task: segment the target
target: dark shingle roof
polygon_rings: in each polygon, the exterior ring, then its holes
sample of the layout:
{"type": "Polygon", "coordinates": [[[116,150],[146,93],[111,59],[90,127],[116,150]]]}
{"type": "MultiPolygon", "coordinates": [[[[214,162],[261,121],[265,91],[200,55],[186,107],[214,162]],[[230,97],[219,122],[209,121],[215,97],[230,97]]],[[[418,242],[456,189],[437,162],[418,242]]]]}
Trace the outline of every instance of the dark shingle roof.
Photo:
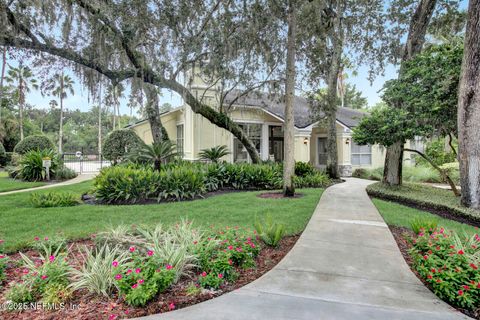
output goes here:
{"type": "MultiPolygon", "coordinates": [[[[285,104],[284,97],[279,95],[274,95],[262,92],[252,92],[237,99],[233,105],[243,107],[259,107],[283,119],[284,119],[284,114],[285,104]]],[[[315,122],[313,119],[309,102],[306,98],[297,96],[295,96],[294,103],[294,108],[295,126],[299,128],[303,128],[308,126],[315,122]]],[[[349,128],[355,127],[363,117],[367,115],[367,113],[354,109],[342,107],[337,107],[337,120],[349,128]]],[[[238,91],[232,91],[225,97],[225,103],[230,103],[237,97],[238,91]]]]}

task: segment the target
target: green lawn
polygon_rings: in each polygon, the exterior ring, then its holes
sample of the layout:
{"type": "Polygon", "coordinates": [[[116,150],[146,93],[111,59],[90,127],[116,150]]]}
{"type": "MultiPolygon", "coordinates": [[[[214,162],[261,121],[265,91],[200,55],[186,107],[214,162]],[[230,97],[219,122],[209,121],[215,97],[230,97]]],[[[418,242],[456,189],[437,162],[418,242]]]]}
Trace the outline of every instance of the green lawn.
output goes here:
{"type": "MultiPolygon", "coordinates": [[[[192,219],[196,225],[235,226],[252,227],[256,215],[262,215],[267,212],[271,212],[276,221],[283,223],[287,226],[287,233],[292,234],[302,231],[312,214],[323,190],[319,189],[300,189],[304,197],[293,199],[262,199],[255,196],[260,192],[239,192],[220,195],[200,200],[181,202],[146,205],[109,206],[103,205],[83,205],[65,208],[33,208],[29,202],[30,192],[0,197],[0,239],[5,239],[5,250],[12,251],[23,248],[31,242],[35,236],[43,237],[61,233],[69,239],[81,238],[111,226],[122,224],[135,225],[144,224],[151,225],[157,223],[172,224],[183,218],[192,219]]],[[[70,191],[80,195],[90,189],[92,185],[91,180],[77,184],[37,192],[70,191]]]]}
{"type": "Polygon", "coordinates": [[[0,192],[4,192],[8,191],[17,190],[35,187],[41,186],[46,184],[43,182],[27,182],[19,180],[17,180],[9,178],[7,172],[0,172],[0,192]]]}
{"type": "Polygon", "coordinates": [[[449,230],[454,230],[460,235],[466,233],[470,236],[479,232],[478,228],[462,223],[446,219],[430,213],[405,206],[392,202],[376,199],[371,199],[388,225],[404,227],[411,229],[411,222],[416,218],[425,218],[438,220],[438,226],[444,227],[449,230]]]}

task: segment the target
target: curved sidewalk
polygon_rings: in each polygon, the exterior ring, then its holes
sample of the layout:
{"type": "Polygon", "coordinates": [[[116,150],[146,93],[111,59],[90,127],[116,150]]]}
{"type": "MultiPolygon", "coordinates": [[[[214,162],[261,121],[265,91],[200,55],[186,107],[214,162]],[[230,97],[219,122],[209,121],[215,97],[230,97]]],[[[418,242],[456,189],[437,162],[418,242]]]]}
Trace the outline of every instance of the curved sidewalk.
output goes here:
{"type": "Polygon", "coordinates": [[[387,226],[365,192],[365,187],[372,182],[351,178],[326,190],[305,230],[295,246],[277,266],[259,279],[242,288],[214,299],[189,307],[164,314],[149,316],[144,319],[277,319],[430,319],[469,319],[462,314],[435,297],[413,274],[404,260],[387,226]]]}
{"type": "Polygon", "coordinates": [[[96,174],[81,174],[76,177],[72,179],[61,182],[48,184],[41,186],[30,188],[15,190],[3,192],[0,192],[0,196],[20,193],[40,190],[52,188],[62,186],[66,186],[86,181],[94,178],[96,174]]]}

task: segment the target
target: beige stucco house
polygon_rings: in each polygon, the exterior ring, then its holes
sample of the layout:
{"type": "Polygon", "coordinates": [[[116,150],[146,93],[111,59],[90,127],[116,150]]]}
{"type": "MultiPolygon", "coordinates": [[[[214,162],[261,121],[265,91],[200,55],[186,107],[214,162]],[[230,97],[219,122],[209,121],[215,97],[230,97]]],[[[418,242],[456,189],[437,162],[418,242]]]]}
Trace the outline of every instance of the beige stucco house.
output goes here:
{"type": "MultiPolygon", "coordinates": [[[[269,94],[256,92],[237,98],[236,91],[231,91],[224,99],[225,110],[234,121],[240,125],[253,141],[262,159],[267,160],[282,161],[284,157],[283,130],[283,119],[284,103],[278,98],[272,98],[269,94]]],[[[249,161],[249,156],[245,149],[231,133],[218,127],[202,116],[194,113],[188,105],[184,105],[161,115],[161,120],[171,140],[176,141],[177,148],[185,160],[195,161],[199,159],[199,152],[203,149],[226,144],[231,153],[223,159],[229,162],[244,162],[249,161]]],[[[358,110],[338,107],[337,116],[337,138],[339,166],[342,175],[349,177],[356,168],[374,168],[384,166],[385,149],[379,145],[367,146],[359,146],[352,141],[352,129],[366,113],[358,110]]],[[[324,124],[312,121],[308,101],[302,97],[296,97],[294,106],[295,118],[295,161],[309,162],[319,168],[324,168],[326,164],[326,140],[327,134],[324,124]]],[[[188,84],[192,93],[204,102],[213,106],[218,105],[218,88],[207,84],[199,75],[190,78],[188,84]]],[[[152,136],[148,120],[143,120],[129,126],[147,143],[152,143],[152,136]]],[[[408,163],[410,155],[406,153],[405,158],[408,163]]]]}

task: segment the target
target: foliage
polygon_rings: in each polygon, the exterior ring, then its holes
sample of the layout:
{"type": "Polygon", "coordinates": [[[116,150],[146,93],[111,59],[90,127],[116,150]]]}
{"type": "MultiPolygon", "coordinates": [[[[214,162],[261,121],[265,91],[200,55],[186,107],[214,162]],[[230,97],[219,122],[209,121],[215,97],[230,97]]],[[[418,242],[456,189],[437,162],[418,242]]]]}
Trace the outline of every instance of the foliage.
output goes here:
{"type": "Polygon", "coordinates": [[[456,131],[456,115],[457,95],[461,64],[463,53],[463,45],[458,42],[433,45],[402,65],[402,72],[399,79],[388,81],[385,85],[383,99],[389,107],[373,110],[370,116],[363,118],[353,132],[353,139],[360,144],[378,144],[389,146],[398,141],[404,141],[412,139],[416,136],[430,137],[434,134],[443,136],[456,131]]]}
{"type": "Polygon", "coordinates": [[[318,172],[312,164],[308,162],[302,162],[298,161],[300,162],[295,162],[295,175],[298,177],[303,177],[309,175],[313,175],[318,172]]]}
{"type": "Polygon", "coordinates": [[[444,171],[444,172],[450,176],[451,178],[457,185],[460,184],[460,178],[459,167],[459,163],[457,162],[452,162],[450,163],[445,163],[439,167],[444,171]]]}
{"type": "Polygon", "coordinates": [[[111,132],[106,138],[104,142],[103,150],[103,154],[104,158],[113,162],[116,164],[124,160],[131,151],[139,147],[143,142],[136,134],[133,130],[125,129],[119,129],[111,132]]]}
{"type": "MultiPolygon", "coordinates": [[[[67,248],[67,240],[62,235],[56,235],[52,237],[46,237],[42,238],[38,237],[39,236],[34,237],[34,241],[31,246],[34,249],[40,252],[42,251],[46,253],[59,252],[65,252],[67,248]]],[[[45,254],[49,256],[52,254],[45,254]]]]}
{"type": "Polygon", "coordinates": [[[71,287],[73,290],[86,289],[88,292],[107,297],[111,294],[116,284],[112,276],[116,269],[113,262],[115,262],[121,265],[125,262],[127,258],[125,253],[116,248],[112,248],[107,244],[103,244],[99,249],[93,250],[85,247],[83,253],[81,253],[82,261],[80,269],[72,269],[72,282],[71,287]]]}
{"type": "Polygon", "coordinates": [[[73,170],[69,168],[65,167],[59,167],[55,172],[55,179],[58,180],[69,180],[74,178],[77,177],[77,173],[73,170]]]}
{"type": "Polygon", "coordinates": [[[438,224],[438,220],[434,219],[418,218],[416,218],[412,220],[411,224],[411,228],[415,234],[426,233],[431,234],[436,229],[438,224]]]}
{"type": "Polygon", "coordinates": [[[226,145],[219,145],[221,146],[216,146],[209,149],[204,149],[200,151],[199,155],[201,160],[210,161],[214,163],[218,163],[222,157],[226,156],[226,155],[230,154],[226,145]]]}
{"type": "Polygon", "coordinates": [[[273,216],[271,214],[267,214],[264,220],[256,219],[254,226],[257,233],[264,243],[268,245],[273,247],[277,247],[283,237],[285,233],[285,225],[284,225],[273,220],[273,216]]]}
{"type": "Polygon", "coordinates": [[[174,283],[175,276],[175,272],[170,265],[163,265],[154,254],[142,254],[134,252],[132,256],[132,261],[118,266],[114,276],[116,280],[116,284],[119,289],[120,294],[124,296],[125,301],[130,305],[135,306],[143,306],[152,299],[159,293],[163,292],[174,283]]]}
{"type": "Polygon", "coordinates": [[[439,212],[443,212],[446,211],[461,218],[464,218],[471,221],[480,221],[480,215],[478,210],[471,209],[461,206],[457,199],[450,191],[419,184],[407,183],[400,187],[389,187],[385,186],[380,183],[375,183],[367,187],[367,191],[370,196],[392,201],[414,205],[418,207],[425,208],[439,212]]]}
{"type": "Polygon", "coordinates": [[[431,235],[428,233],[420,233],[418,237],[413,241],[413,246],[409,251],[412,257],[414,268],[429,285],[437,296],[455,306],[467,309],[472,311],[477,310],[480,306],[480,237],[476,234],[469,238],[460,238],[456,233],[450,232],[442,228],[433,231],[431,235]]]}
{"type": "Polygon", "coordinates": [[[46,286],[42,298],[42,302],[49,304],[60,304],[65,302],[69,300],[73,295],[73,291],[66,285],[62,283],[51,283],[46,286]]]}
{"type": "Polygon", "coordinates": [[[299,188],[312,188],[327,187],[331,182],[329,178],[326,174],[320,172],[316,172],[316,173],[309,175],[304,176],[302,177],[294,176],[293,179],[295,186],[299,188]]]}
{"type": "MultiPolygon", "coordinates": [[[[442,179],[437,171],[430,167],[420,166],[404,166],[402,170],[402,177],[405,182],[415,182],[419,183],[423,182],[430,183],[443,183],[442,179]]],[[[382,180],[384,168],[380,167],[373,169],[360,168],[355,170],[352,175],[354,177],[365,179],[378,181],[382,180]]]]}
{"type": "Polygon", "coordinates": [[[5,282],[6,278],[6,273],[5,273],[7,265],[8,259],[7,255],[6,255],[1,252],[0,253],[0,289],[2,286],[4,280],[5,282]]]}
{"type": "Polygon", "coordinates": [[[162,165],[167,163],[174,159],[177,154],[175,144],[169,140],[165,140],[157,143],[153,142],[150,146],[142,142],[139,146],[131,151],[128,156],[131,161],[141,163],[149,163],[153,165],[154,170],[160,171],[162,165]]]}
{"type": "Polygon", "coordinates": [[[14,149],[14,152],[22,155],[26,154],[31,151],[35,151],[52,150],[54,149],[54,145],[48,137],[44,135],[32,135],[27,137],[16,145],[14,149]]]}
{"type": "Polygon", "coordinates": [[[31,292],[29,287],[24,283],[18,283],[14,285],[6,292],[6,299],[11,302],[16,304],[33,302],[35,301],[34,297],[31,292]]]}
{"type": "MultiPolygon", "coordinates": [[[[456,161],[456,157],[455,153],[451,151],[446,153],[445,148],[445,138],[441,138],[439,139],[435,139],[428,142],[426,146],[425,153],[435,164],[440,166],[446,163],[451,163],[456,161]]],[[[429,165],[423,158],[419,157],[420,158],[416,159],[417,163],[429,165]]],[[[454,146],[457,150],[458,147],[456,142],[453,142],[454,146]]]]}
{"type": "Polygon", "coordinates": [[[51,165],[49,169],[51,178],[53,177],[58,166],[58,159],[55,153],[51,150],[32,150],[25,153],[22,157],[20,161],[18,175],[22,179],[28,181],[43,181],[46,177],[46,172],[43,166],[43,158],[51,158],[51,165]]]}
{"type": "Polygon", "coordinates": [[[35,193],[36,192],[30,194],[30,202],[34,207],[38,208],[61,207],[65,207],[74,206],[79,204],[79,200],[74,194],[70,193],[51,192],[35,193]]]}
{"type": "Polygon", "coordinates": [[[4,167],[7,163],[7,154],[4,147],[2,143],[0,141],[0,167],[4,167]]]}

